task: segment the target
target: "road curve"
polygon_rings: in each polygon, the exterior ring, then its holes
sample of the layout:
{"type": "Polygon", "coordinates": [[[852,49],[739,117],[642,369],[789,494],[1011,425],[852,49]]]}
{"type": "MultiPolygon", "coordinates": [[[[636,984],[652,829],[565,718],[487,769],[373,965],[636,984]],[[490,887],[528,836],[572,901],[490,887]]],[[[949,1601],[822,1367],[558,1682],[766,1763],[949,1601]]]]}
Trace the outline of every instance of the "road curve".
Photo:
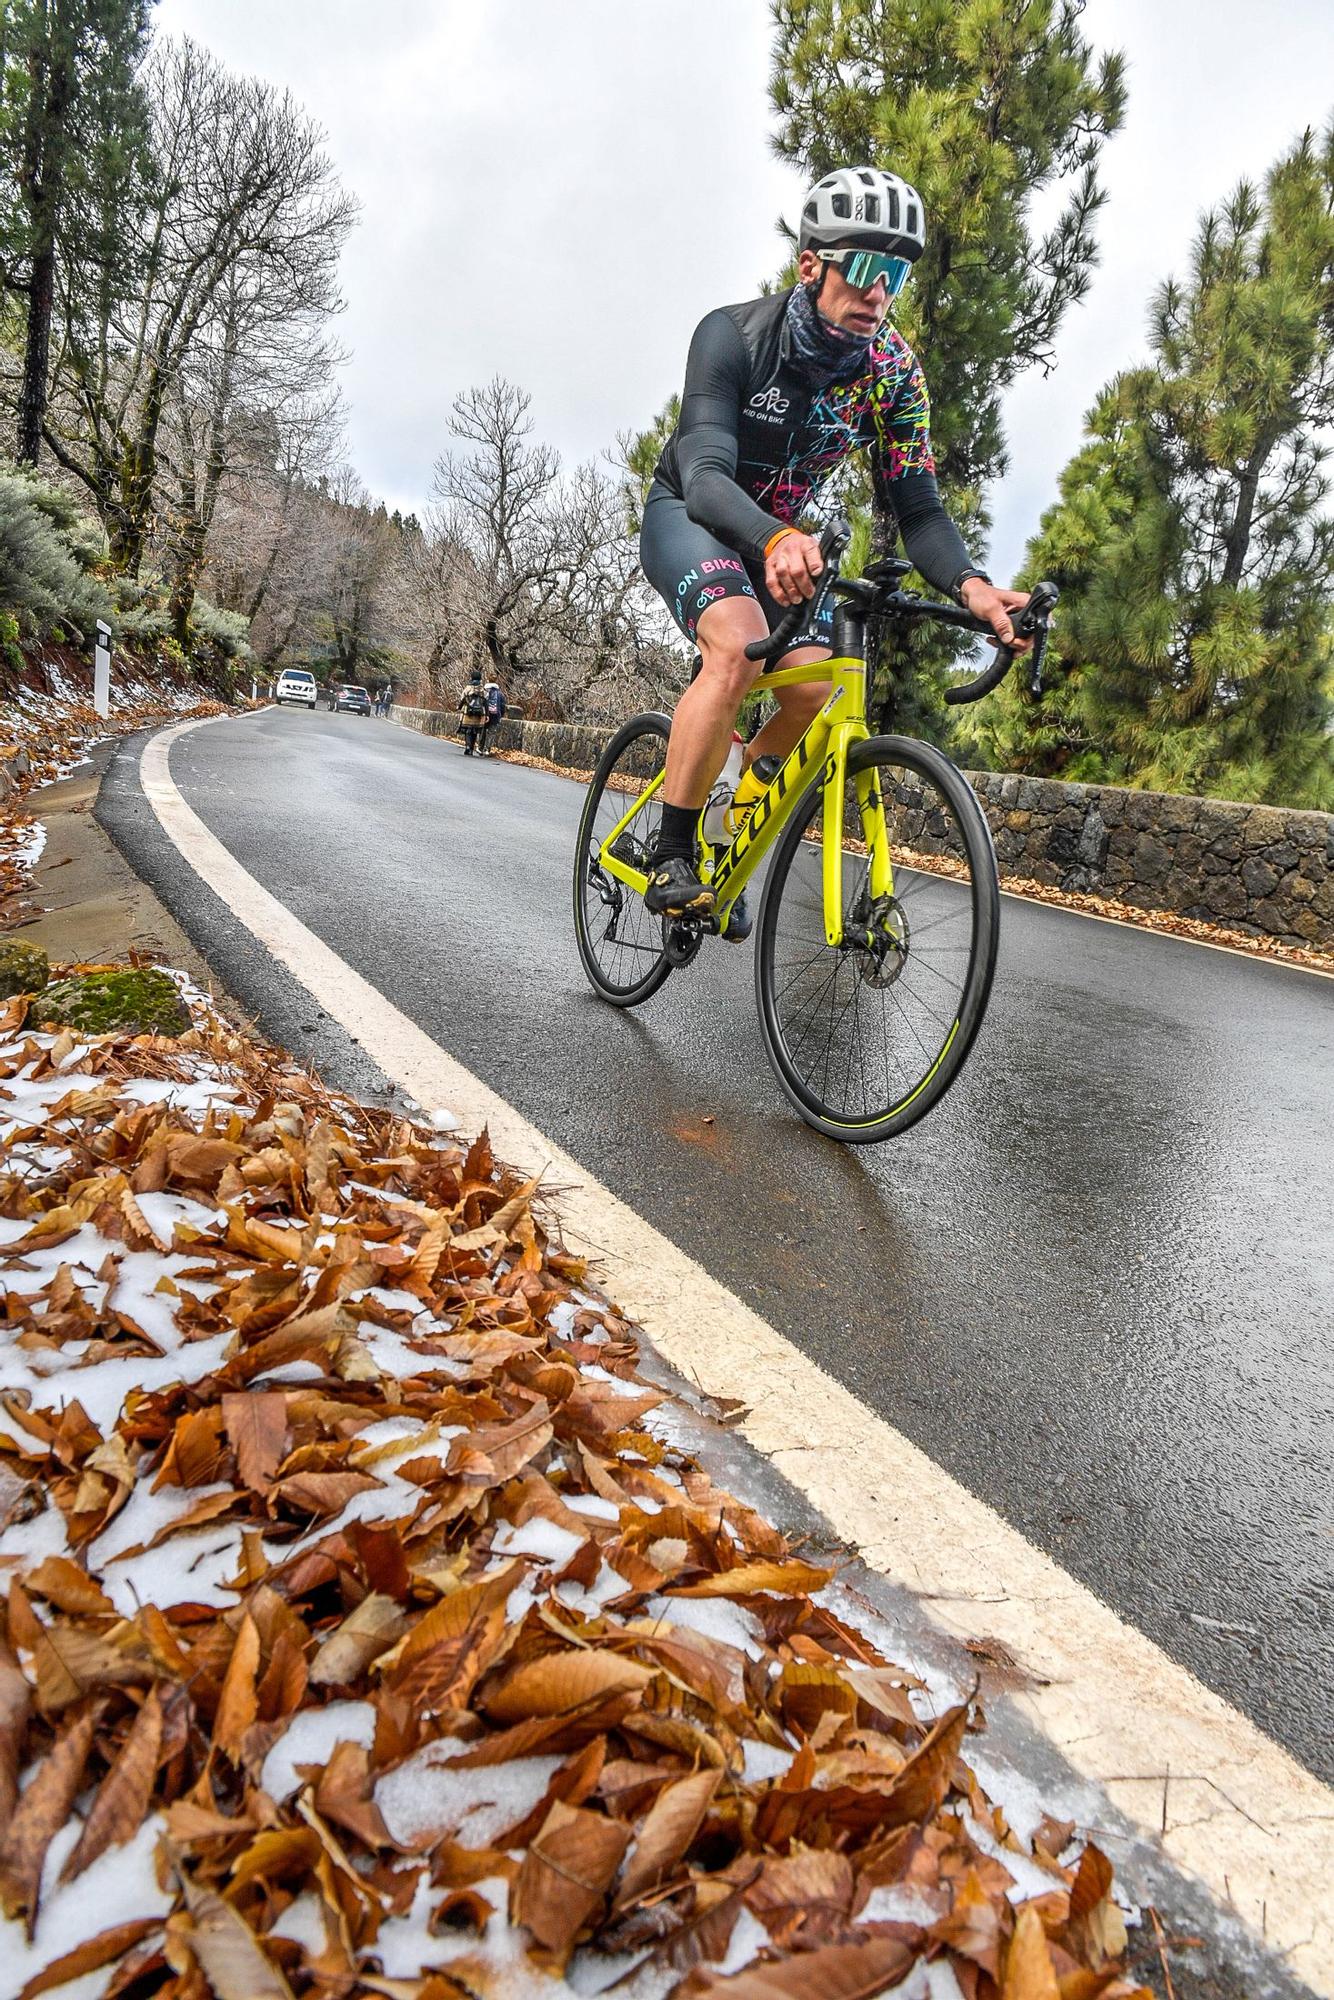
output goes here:
{"type": "MultiPolygon", "coordinates": [[[[835,1377],[1097,1594],[1327,1780],[1334,1772],[1332,1425],[1334,1410],[1334,1255],[1328,1195],[1334,1152],[1334,984],[1315,976],[1008,900],[990,1016],[962,1079],[928,1120],[888,1147],[847,1150],[808,1131],[784,1105],[759,1046],[748,948],[710,947],[637,1015],[604,1008],[586,988],[570,932],[568,883],[580,788],[543,772],[463,758],[456,747],[355,717],[275,711],[193,732],[174,745],[170,769],[188,802],[243,866],[402,1011],[835,1377]]],[[[320,1048],[321,1023],[299,987],[259,977],[254,948],[236,926],[203,925],[194,878],[142,828],[132,857],[237,991],[289,1046],[320,1048]]]]}

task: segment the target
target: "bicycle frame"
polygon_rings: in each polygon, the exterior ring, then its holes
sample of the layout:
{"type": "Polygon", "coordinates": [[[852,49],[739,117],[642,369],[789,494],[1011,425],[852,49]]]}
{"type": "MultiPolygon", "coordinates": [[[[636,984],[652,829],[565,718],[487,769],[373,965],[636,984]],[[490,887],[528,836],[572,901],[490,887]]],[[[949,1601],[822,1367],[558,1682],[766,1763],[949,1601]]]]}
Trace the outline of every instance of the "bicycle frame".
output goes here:
{"type": "MultiPolygon", "coordinates": [[[[846,655],[764,674],[756,684],[764,693],[784,686],[832,682],[830,695],[748,815],[732,843],[717,858],[701,833],[702,877],[711,881],[716,896],[715,918],[721,923],[796,807],[814,782],[823,782],[823,898],[826,941],[833,948],[843,943],[843,816],[845,780],[850,747],[870,736],[866,718],[866,662],[863,656],[846,655]]],[[[893,877],[883,807],[872,771],[854,777],[871,868],[870,890],[873,898],[893,893],[893,877]]],[[[642,896],[648,876],[609,851],[663,782],[661,773],[639,795],[603,841],[598,854],[598,866],[642,896]]]]}

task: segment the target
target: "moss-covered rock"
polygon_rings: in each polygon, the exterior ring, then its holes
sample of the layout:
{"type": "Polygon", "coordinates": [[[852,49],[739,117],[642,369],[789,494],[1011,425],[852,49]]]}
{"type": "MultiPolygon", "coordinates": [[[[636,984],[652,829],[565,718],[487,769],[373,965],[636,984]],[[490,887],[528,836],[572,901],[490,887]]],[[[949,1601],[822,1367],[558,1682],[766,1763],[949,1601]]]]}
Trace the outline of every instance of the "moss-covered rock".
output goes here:
{"type": "Polygon", "coordinates": [[[179,1036],[191,1027],[190,1013],[177,987],[166,973],[151,967],[94,971],[55,982],[42,992],[30,1012],[30,1022],[44,1026],[69,1026],[84,1034],[121,1033],[179,1036]]]}
{"type": "Polygon", "coordinates": [[[46,987],[49,977],[49,962],[45,949],[16,939],[0,939],[0,999],[7,999],[17,994],[34,993],[46,987]]]}

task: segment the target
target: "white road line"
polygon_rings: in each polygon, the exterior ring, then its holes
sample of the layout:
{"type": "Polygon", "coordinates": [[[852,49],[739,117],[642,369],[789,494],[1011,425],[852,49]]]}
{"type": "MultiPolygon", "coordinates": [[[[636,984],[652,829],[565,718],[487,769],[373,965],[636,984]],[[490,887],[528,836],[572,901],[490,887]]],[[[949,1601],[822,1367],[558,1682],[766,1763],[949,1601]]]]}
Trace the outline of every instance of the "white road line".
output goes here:
{"type": "Polygon", "coordinates": [[[149,740],[141,759],[141,785],[167,835],[194,871],[390,1077],[425,1106],[453,1109],[469,1131],[488,1125],[498,1152],[530,1173],[540,1168],[562,1189],[560,1206],[568,1237],[601,1259],[608,1288],[670,1363],[712,1395],[738,1398],[751,1407],[740,1429],[876,1568],[930,1599],[936,1622],[963,1637],[997,1637],[1045,1686],[1017,1698],[1073,1768],[1100,1784],[1151,1837],[1166,1823],[1165,1851],[1286,1956],[1291,1970],[1320,1994],[1334,1996],[1334,1793],[872,1412],[449,1055],[338,956],[246,871],[190,808],[169,775],[172,742],[202,724],[188,721],[149,740]]]}

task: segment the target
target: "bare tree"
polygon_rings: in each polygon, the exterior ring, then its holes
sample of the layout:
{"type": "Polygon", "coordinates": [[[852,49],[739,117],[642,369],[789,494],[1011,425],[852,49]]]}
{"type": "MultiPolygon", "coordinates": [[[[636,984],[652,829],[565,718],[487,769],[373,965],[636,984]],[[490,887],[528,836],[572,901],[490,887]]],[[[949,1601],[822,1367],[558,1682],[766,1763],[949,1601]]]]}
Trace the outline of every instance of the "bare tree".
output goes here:
{"type": "Polygon", "coordinates": [[[139,217],[142,280],[132,300],[111,300],[91,329],[71,310],[55,368],[61,391],[44,432],[58,461],[94,493],[117,567],[136,576],[153,530],[164,422],[174,401],[178,414],[199,400],[190,372],[207,384],[206,401],[227,410],[236,394],[240,358],[247,339],[263,353],[279,327],[304,328],[338,308],[336,260],[356,211],[323,149],[323,133],[289,97],[254,79],[235,77],[189,40],[157,44],[146,72],[157,174],[154,193],[139,217]]]}
{"type": "Polygon", "coordinates": [[[448,629],[467,667],[484,663],[507,676],[538,682],[558,709],[614,706],[627,692],[680,686],[680,661],[653,617],[637,563],[622,489],[591,465],[564,476],[557,453],[534,440],[529,395],[498,377],[455,398],[450,428],[460,447],[443,455],[436,465],[430,529],[440,605],[448,608],[448,629]]]}

